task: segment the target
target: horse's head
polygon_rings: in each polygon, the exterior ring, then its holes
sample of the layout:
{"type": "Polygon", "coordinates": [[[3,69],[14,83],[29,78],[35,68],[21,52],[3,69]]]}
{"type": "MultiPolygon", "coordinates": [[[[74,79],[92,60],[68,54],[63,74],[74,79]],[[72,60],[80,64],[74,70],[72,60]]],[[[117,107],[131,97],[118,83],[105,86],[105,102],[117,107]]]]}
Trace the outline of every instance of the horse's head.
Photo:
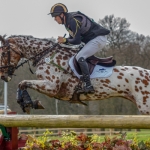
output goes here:
{"type": "Polygon", "coordinates": [[[4,36],[0,36],[0,40],[2,44],[2,46],[0,48],[0,75],[1,79],[5,81],[6,82],[10,81],[15,70],[18,63],[20,59],[22,54],[20,53],[16,44],[14,40],[12,39],[5,39],[5,37],[4,36]]]}
{"type": "MultiPolygon", "coordinates": [[[[42,59],[49,53],[50,56],[52,56],[56,50],[57,49],[61,50],[58,52],[57,50],[57,55],[58,55],[57,59],[59,59],[59,57],[62,57],[62,53],[64,55],[64,59],[65,61],[74,54],[76,50],[74,51],[70,51],[71,48],[61,48],[61,46],[55,47],[54,49],[54,46],[55,42],[51,39],[43,39],[35,38],[31,36],[17,35],[19,36],[14,35],[5,39],[5,37],[1,36],[0,37],[0,41],[2,42],[2,46],[0,48],[0,75],[1,79],[7,82],[11,79],[14,72],[20,65],[17,66],[18,62],[19,62],[20,58],[26,58],[29,62],[29,60],[33,62],[34,66],[36,64],[42,59]]],[[[60,62],[60,60],[57,61],[60,62]]]]}

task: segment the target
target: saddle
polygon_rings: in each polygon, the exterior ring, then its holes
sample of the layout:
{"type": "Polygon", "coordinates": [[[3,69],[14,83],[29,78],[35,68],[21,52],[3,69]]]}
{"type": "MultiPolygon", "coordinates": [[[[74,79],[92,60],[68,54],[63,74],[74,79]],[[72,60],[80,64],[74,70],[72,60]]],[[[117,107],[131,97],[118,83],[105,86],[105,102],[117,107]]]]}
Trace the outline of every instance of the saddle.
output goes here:
{"type": "MultiPolygon", "coordinates": [[[[92,74],[93,71],[95,66],[98,65],[100,65],[106,67],[111,67],[115,65],[116,64],[116,60],[113,59],[113,56],[108,57],[104,58],[99,58],[93,55],[89,57],[86,59],[86,61],[88,65],[90,74],[92,74]]],[[[74,66],[76,70],[79,75],[82,75],[80,67],[78,64],[78,63],[75,57],[74,58],[73,60],[74,66]]]]}

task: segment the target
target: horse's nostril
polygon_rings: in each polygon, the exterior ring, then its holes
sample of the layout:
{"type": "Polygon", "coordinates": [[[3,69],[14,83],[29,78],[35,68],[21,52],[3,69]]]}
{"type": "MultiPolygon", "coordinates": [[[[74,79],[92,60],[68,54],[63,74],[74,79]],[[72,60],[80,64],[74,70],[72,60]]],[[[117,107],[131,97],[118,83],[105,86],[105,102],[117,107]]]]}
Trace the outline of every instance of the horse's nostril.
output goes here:
{"type": "Polygon", "coordinates": [[[6,78],[3,76],[1,76],[1,79],[4,80],[6,78]]]}
{"type": "Polygon", "coordinates": [[[6,82],[8,82],[5,77],[6,76],[1,76],[1,79],[5,81],[6,82]]]}
{"type": "Polygon", "coordinates": [[[1,76],[1,79],[5,81],[5,79],[6,81],[5,76],[1,76]]]}

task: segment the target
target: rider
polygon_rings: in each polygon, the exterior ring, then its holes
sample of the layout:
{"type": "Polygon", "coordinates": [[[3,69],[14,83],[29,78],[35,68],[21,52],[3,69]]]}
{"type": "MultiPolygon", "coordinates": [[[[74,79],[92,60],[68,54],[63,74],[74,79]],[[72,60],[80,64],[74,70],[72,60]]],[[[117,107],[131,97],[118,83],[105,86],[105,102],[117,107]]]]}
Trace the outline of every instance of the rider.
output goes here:
{"type": "Polygon", "coordinates": [[[98,24],[92,19],[80,12],[79,11],[75,12],[68,13],[68,9],[67,8],[64,4],[60,3],[58,3],[53,6],[52,7],[49,14],[53,17],[58,24],[63,24],[68,32],[70,36],[67,38],[63,38],[65,37],[58,36],[58,43],[69,44],[77,45],[81,43],[81,42],[85,43],[85,46],[80,50],[76,56],[76,59],[80,67],[82,73],[84,84],[84,86],[82,90],[78,91],[80,93],[94,93],[94,89],[92,85],[90,80],[90,76],[88,66],[86,61],[86,57],[87,58],[93,55],[98,51],[102,49],[106,44],[107,39],[106,36],[106,35],[110,33],[110,31],[104,28],[98,24]]]}

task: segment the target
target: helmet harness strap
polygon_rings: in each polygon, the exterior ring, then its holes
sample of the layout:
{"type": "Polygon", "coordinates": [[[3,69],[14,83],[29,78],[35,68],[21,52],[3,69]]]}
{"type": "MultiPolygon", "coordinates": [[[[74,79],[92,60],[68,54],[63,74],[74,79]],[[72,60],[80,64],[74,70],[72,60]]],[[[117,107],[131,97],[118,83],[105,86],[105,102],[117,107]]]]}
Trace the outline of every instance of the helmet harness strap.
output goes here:
{"type": "Polygon", "coordinates": [[[63,13],[64,14],[62,18],[61,13],[59,16],[62,22],[63,25],[64,23],[64,18],[65,14],[63,13]]]}

